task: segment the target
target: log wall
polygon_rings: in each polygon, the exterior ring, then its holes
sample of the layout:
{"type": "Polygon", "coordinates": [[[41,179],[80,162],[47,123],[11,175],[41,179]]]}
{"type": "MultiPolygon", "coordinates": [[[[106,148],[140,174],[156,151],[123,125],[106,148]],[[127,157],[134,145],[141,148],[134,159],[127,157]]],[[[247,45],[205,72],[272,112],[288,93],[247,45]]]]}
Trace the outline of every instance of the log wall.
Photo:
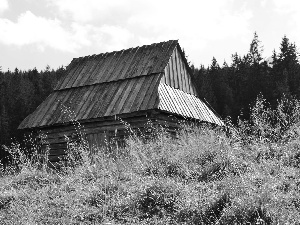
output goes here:
{"type": "Polygon", "coordinates": [[[145,112],[129,114],[122,118],[123,123],[116,117],[112,117],[97,121],[88,121],[82,124],[76,123],[63,126],[59,126],[47,128],[43,128],[41,131],[46,135],[46,143],[44,147],[48,146],[50,149],[48,158],[51,164],[55,164],[66,155],[68,143],[81,140],[87,141],[90,151],[95,151],[95,149],[107,146],[108,143],[116,143],[120,145],[124,144],[124,140],[130,133],[125,124],[124,123],[130,124],[130,128],[147,135],[148,129],[150,125],[149,120],[153,126],[161,125],[165,127],[167,131],[173,135],[175,135],[175,131],[179,126],[177,122],[177,117],[173,117],[166,113],[155,110],[145,112]]]}

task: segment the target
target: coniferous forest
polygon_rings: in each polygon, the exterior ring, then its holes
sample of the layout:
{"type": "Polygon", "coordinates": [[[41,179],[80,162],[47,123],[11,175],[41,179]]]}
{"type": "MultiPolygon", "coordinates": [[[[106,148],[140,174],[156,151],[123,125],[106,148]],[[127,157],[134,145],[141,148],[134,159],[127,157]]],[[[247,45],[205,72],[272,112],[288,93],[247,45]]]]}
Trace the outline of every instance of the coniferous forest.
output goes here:
{"type": "Polygon", "coordinates": [[[25,134],[24,131],[17,129],[22,120],[28,115],[33,112],[40,103],[51,93],[57,82],[64,74],[64,67],[61,67],[56,70],[51,70],[48,65],[43,71],[39,71],[35,68],[27,71],[22,71],[16,68],[14,71],[0,71],[0,160],[4,158],[7,154],[3,149],[3,145],[8,145],[12,142],[22,142],[25,134]]]}
{"type": "MultiPolygon", "coordinates": [[[[299,55],[296,44],[291,42],[285,35],[278,47],[274,45],[275,49],[267,58],[263,58],[263,45],[260,41],[258,36],[255,32],[253,39],[249,45],[249,51],[241,55],[238,53],[232,53],[232,62],[218,62],[217,59],[213,58],[210,66],[206,68],[202,65],[199,66],[190,64],[193,72],[193,79],[199,95],[207,101],[223,119],[230,117],[234,124],[238,118],[248,120],[250,115],[250,108],[255,102],[257,96],[262,95],[273,108],[277,105],[277,101],[283,97],[300,99],[300,70],[299,55]]],[[[39,72],[36,68],[26,71],[22,71],[16,68],[14,71],[4,71],[0,69],[0,146],[8,145],[13,141],[21,142],[24,136],[23,131],[16,129],[22,120],[29,114],[51,93],[57,82],[64,74],[64,66],[55,70],[48,66],[43,70],[39,72]]],[[[1,146],[0,153],[0,160],[4,158],[6,154],[1,146]]],[[[270,53],[264,53],[265,56],[270,53]]]]}

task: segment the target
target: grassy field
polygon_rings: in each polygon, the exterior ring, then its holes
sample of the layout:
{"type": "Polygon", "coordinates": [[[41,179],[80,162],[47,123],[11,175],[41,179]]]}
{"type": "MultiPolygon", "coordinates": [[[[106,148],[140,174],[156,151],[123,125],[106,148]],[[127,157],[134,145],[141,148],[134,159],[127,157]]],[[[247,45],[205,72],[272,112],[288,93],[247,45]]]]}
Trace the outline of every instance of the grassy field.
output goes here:
{"type": "Polygon", "coordinates": [[[252,109],[251,121],[242,121],[236,126],[228,124],[226,129],[214,129],[207,125],[199,127],[187,126],[183,128],[176,139],[170,138],[165,132],[158,130],[153,134],[153,138],[146,142],[133,135],[128,139],[126,147],[107,150],[105,154],[100,149],[96,155],[90,156],[85,142],[70,146],[68,165],[58,171],[49,169],[39,163],[35,157],[28,159],[17,144],[7,148],[13,156],[12,165],[0,174],[0,224],[200,224],[300,224],[300,153],[299,102],[295,100],[282,100],[276,109],[269,109],[263,99],[259,99],[252,109]]]}

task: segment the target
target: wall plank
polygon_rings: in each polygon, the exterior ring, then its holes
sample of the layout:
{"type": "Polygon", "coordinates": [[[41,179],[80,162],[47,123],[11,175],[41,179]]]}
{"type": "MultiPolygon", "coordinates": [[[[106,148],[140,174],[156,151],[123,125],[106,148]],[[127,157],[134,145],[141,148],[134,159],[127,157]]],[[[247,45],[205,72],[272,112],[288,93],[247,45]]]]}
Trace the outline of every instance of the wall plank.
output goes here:
{"type": "Polygon", "coordinates": [[[183,91],[190,94],[197,96],[196,90],[194,86],[191,81],[191,76],[188,71],[180,53],[178,49],[178,47],[176,47],[173,52],[171,57],[170,57],[168,65],[166,66],[164,70],[164,74],[160,82],[168,85],[172,87],[183,91]]]}

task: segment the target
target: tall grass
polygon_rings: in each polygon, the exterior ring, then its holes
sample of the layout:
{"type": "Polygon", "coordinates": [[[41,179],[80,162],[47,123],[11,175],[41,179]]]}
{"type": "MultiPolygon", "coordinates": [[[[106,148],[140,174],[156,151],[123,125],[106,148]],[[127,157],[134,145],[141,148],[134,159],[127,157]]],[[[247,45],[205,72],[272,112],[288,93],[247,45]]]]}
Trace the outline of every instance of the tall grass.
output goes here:
{"type": "Polygon", "coordinates": [[[276,109],[271,109],[262,97],[258,97],[256,105],[252,108],[251,121],[240,121],[238,127],[228,123],[226,129],[214,128],[208,125],[196,126],[183,126],[175,139],[162,129],[156,129],[153,135],[145,141],[144,137],[139,136],[134,133],[126,139],[126,147],[120,149],[116,144],[114,149],[93,149],[93,156],[86,142],[69,143],[68,161],[60,171],[38,166],[34,156],[29,159],[16,144],[6,148],[13,155],[14,160],[11,164],[10,172],[3,171],[0,180],[0,224],[180,224],[297,224],[300,220],[300,169],[299,112],[300,102],[294,99],[282,99],[276,109]]]}

